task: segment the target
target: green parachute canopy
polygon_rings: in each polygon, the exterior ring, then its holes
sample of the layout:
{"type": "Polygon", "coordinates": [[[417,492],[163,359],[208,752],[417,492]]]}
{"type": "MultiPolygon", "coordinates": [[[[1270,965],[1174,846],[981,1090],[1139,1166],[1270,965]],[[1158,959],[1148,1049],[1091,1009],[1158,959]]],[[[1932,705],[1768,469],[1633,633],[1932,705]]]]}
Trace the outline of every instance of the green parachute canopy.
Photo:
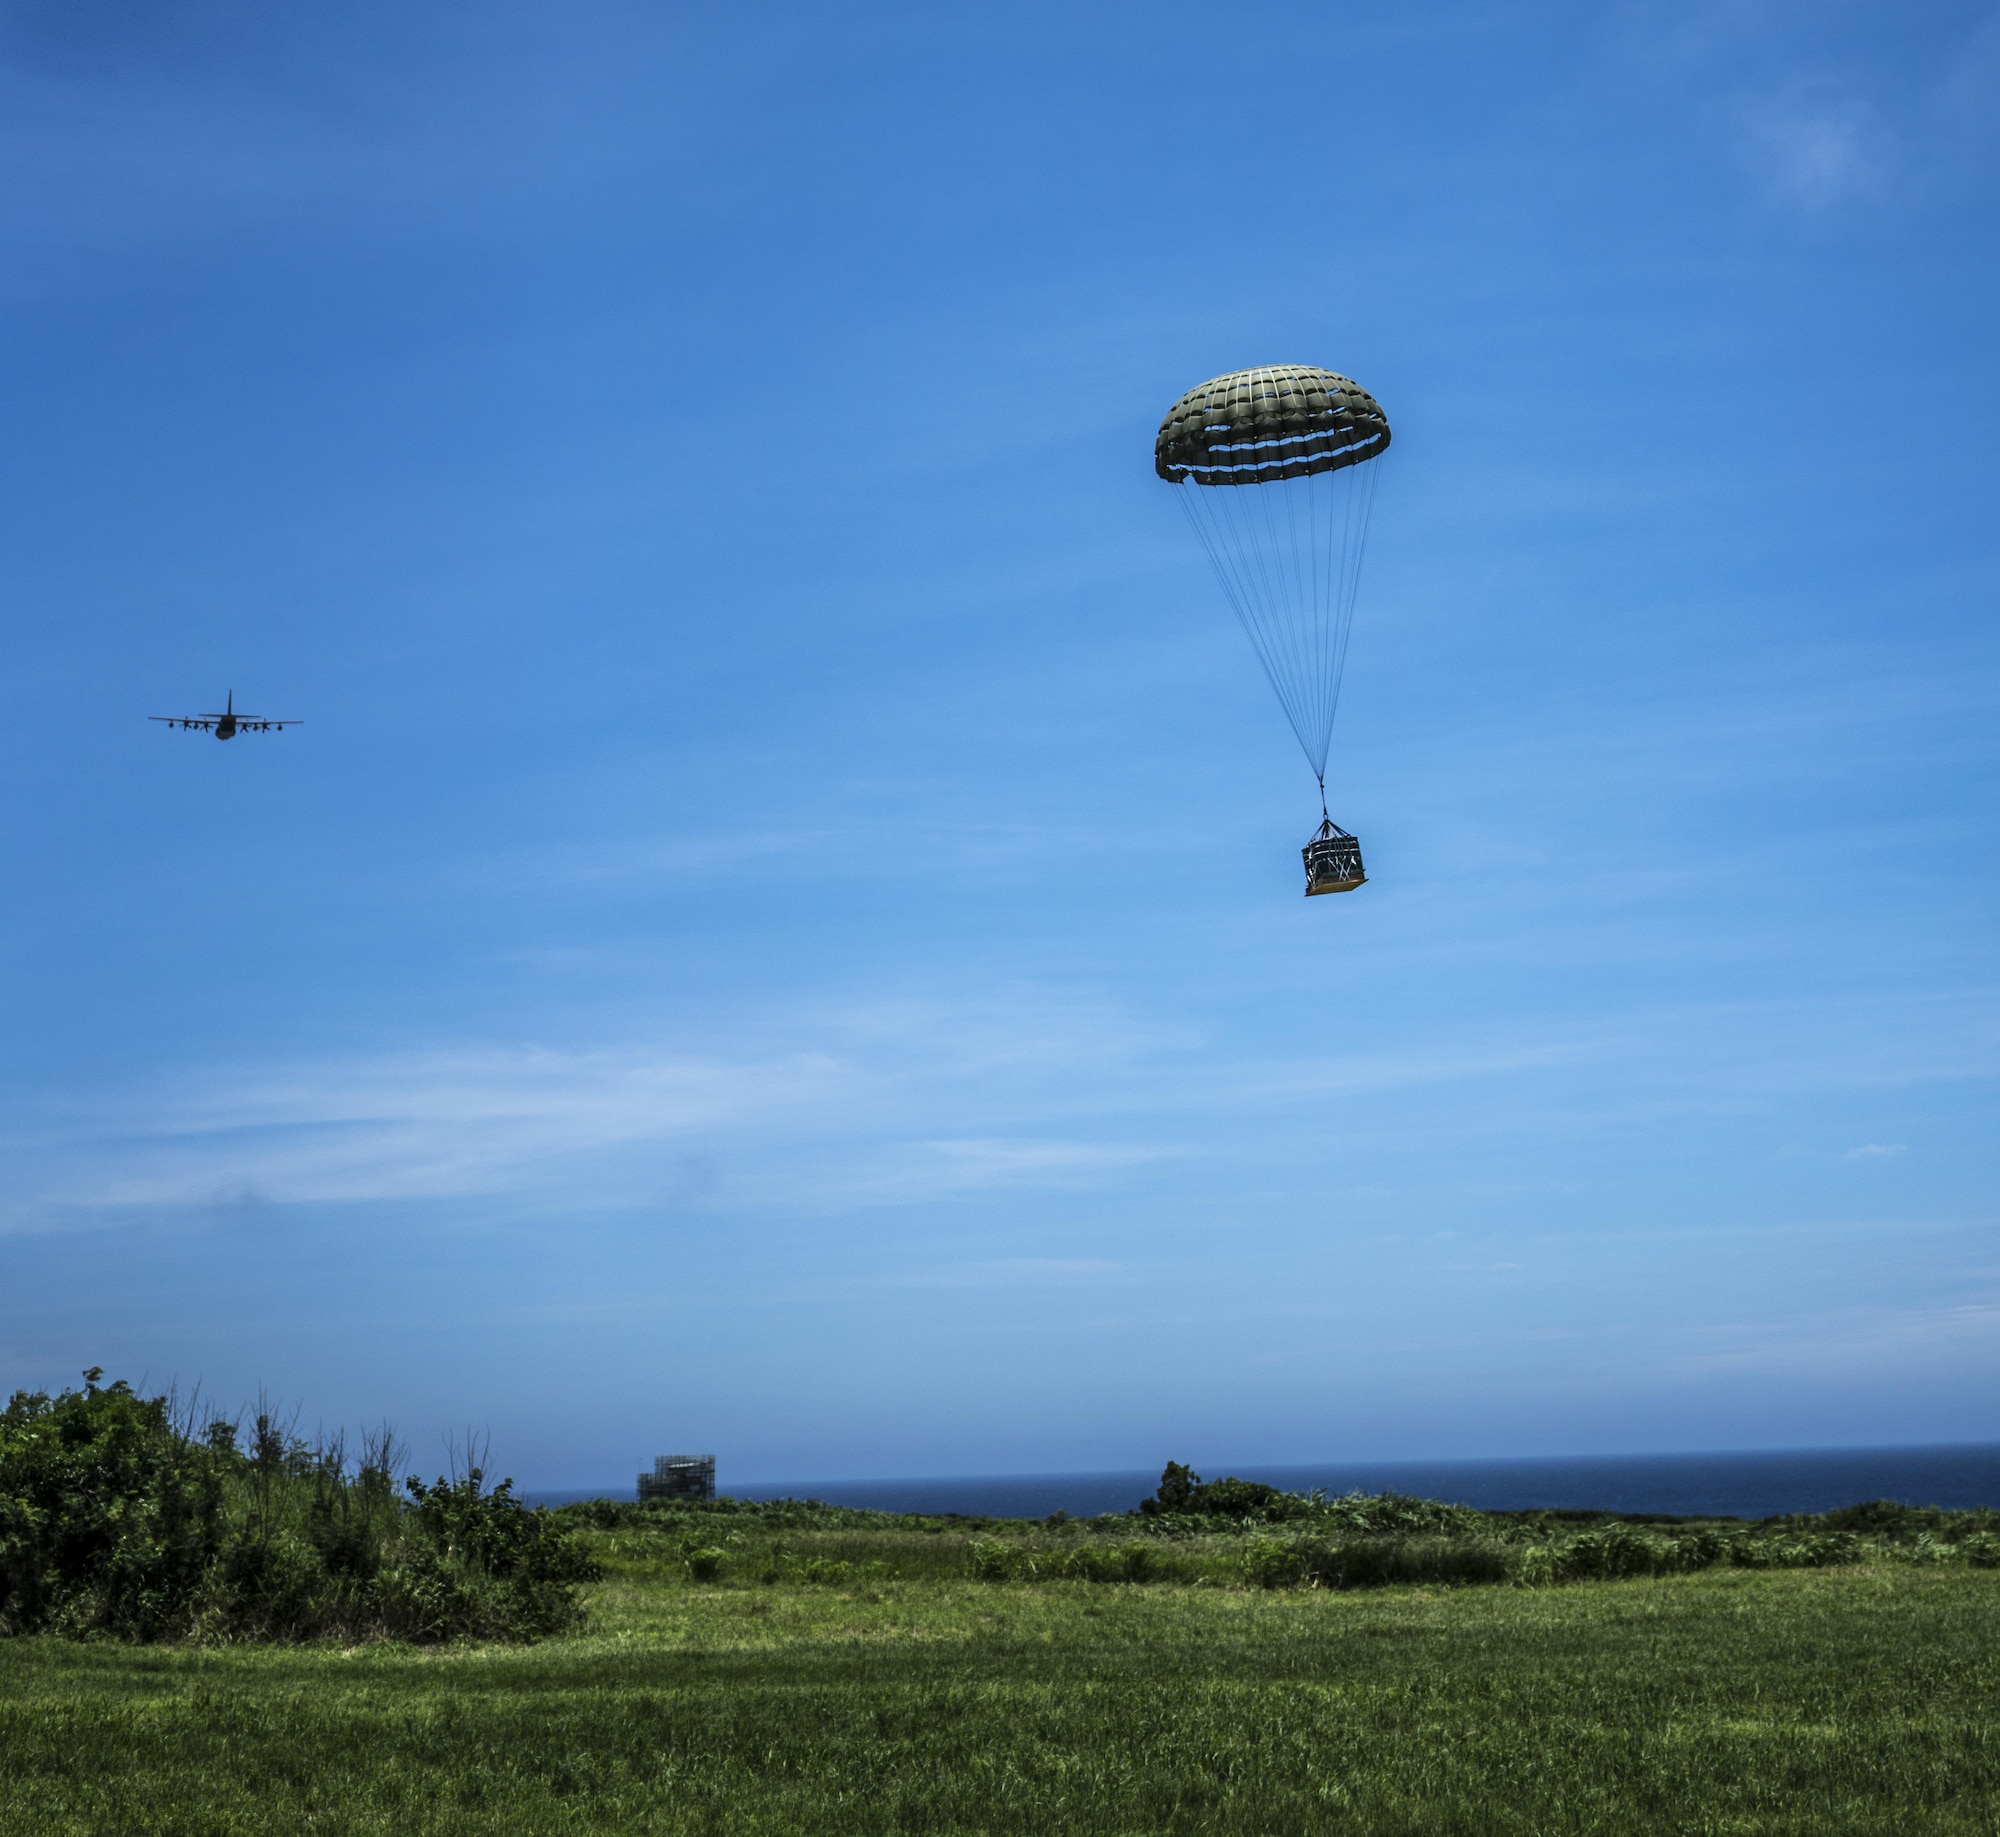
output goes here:
{"type": "Polygon", "coordinates": [[[1156,437],[1156,473],[1176,485],[1189,478],[1204,486],[1233,486],[1307,477],[1340,470],[1379,456],[1390,445],[1390,427],[1377,401],[1350,378],[1310,366],[1282,365],[1241,370],[1217,377],[1185,393],[1168,412],[1156,437]]]}

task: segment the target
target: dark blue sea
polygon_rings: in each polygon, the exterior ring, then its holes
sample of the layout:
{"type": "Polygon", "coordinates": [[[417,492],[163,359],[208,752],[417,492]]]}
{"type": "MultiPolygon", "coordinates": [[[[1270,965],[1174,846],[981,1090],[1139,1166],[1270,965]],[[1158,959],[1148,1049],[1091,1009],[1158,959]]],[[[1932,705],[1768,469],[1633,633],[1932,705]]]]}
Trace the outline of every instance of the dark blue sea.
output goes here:
{"type": "MultiPolygon", "coordinates": [[[[1491,1509],[1563,1508],[1748,1518],[1821,1511],[1876,1498],[1951,1508],[2000,1507],[2000,1445],[1978,1445],[1529,1459],[1224,1467],[1202,1470],[1209,1479],[1228,1473],[1298,1491],[1401,1493],[1491,1509]]],[[[732,1483],[725,1469],[717,1471],[720,1491],[751,1499],[795,1497],[879,1510],[1002,1517],[1086,1516],[1132,1509],[1157,1486],[1157,1472],[1112,1472],[972,1477],[732,1483]]],[[[529,1502],[549,1505],[599,1497],[632,1498],[631,1484],[622,1487],[524,1493],[529,1502]]]]}

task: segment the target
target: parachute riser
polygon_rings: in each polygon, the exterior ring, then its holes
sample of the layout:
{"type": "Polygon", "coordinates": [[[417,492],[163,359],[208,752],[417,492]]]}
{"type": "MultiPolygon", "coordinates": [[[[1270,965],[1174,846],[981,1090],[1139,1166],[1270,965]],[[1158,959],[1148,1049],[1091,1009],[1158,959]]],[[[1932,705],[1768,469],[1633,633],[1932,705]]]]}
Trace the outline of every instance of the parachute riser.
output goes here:
{"type": "Polygon", "coordinates": [[[1205,490],[1190,481],[1175,487],[1177,498],[1315,776],[1323,776],[1338,706],[1378,467],[1369,467],[1230,490],[1205,490]]]}

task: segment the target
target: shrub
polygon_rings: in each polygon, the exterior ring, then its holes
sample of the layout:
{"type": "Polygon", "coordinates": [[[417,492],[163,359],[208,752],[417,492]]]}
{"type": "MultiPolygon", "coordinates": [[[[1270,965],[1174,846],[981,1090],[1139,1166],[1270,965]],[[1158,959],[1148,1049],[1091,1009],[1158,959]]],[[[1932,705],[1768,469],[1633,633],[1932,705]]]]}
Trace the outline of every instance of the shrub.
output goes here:
{"type": "Polygon", "coordinates": [[[849,1560],[812,1554],[799,1562],[794,1572],[796,1579],[808,1585],[839,1587],[855,1580],[857,1572],[856,1565],[849,1560]]]}
{"type": "Polygon", "coordinates": [[[599,1568],[576,1544],[568,1528],[546,1511],[524,1509],[514,1497],[510,1478],[484,1493],[482,1469],[473,1465],[460,1477],[426,1486],[413,1476],[405,1482],[414,1504],[380,1548],[385,1569],[400,1565],[406,1576],[427,1588],[435,1607],[431,1623],[395,1629],[404,1637],[534,1638],[566,1630],[582,1618],[577,1586],[596,1577],[599,1568]]]}
{"type": "MultiPolygon", "coordinates": [[[[575,1502],[555,1508],[551,1515],[575,1527],[601,1531],[691,1529],[708,1539],[723,1528],[716,1521],[759,1529],[787,1531],[854,1529],[879,1529],[891,1521],[913,1522],[929,1530],[943,1527],[916,1515],[888,1514],[807,1499],[749,1500],[723,1496],[706,1500],[665,1499],[639,1502],[606,1498],[575,1502]]],[[[946,1519],[959,1519],[959,1514],[944,1514],[946,1519]]]]}
{"type": "Polygon", "coordinates": [[[717,1546],[704,1546],[689,1550],[684,1559],[691,1579],[701,1582],[709,1582],[718,1579],[726,1552],[717,1546]]]}
{"type": "Polygon", "coordinates": [[[124,1382],[101,1387],[94,1369],[79,1392],[16,1394],[0,1417],[0,1632],[100,1633],[135,1639],[530,1638],[561,1630],[581,1618],[578,1585],[596,1573],[564,1522],[520,1507],[509,1480],[487,1492],[479,1467],[430,1486],[411,1478],[407,1504],[395,1497],[393,1444],[385,1432],[364,1445],[359,1463],[350,1464],[341,1441],[308,1447],[265,1412],[256,1418],[248,1451],[238,1449],[236,1425],[219,1419],[198,1437],[174,1417],[169,1397],[141,1398],[124,1382]]]}
{"type": "Polygon", "coordinates": [[[1890,1546],[1890,1553],[1897,1561],[1916,1566],[1929,1566],[1953,1561],[1959,1556],[1959,1548],[1927,1533],[1921,1533],[1911,1542],[1890,1546]]]}
{"type": "Polygon", "coordinates": [[[1178,1536],[1216,1529],[1216,1519],[1240,1525],[1283,1524],[1354,1536],[1427,1535],[1493,1535],[1493,1519],[1473,1508],[1393,1494],[1349,1494],[1330,1500],[1317,1493],[1296,1494],[1262,1483],[1230,1478],[1206,1483],[1185,1464],[1168,1462],[1154,1497],[1141,1502],[1137,1512],[1152,1533],[1178,1536]]]}
{"type": "Polygon", "coordinates": [[[1242,1559],[1244,1578],[1250,1585],[1267,1589],[1298,1586],[1307,1578],[1298,1544],[1277,1538],[1258,1538],[1251,1541],[1244,1549],[1242,1559]]]}
{"type": "Polygon", "coordinates": [[[1252,1540],[1241,1556],[1245,1581],[1266,1588],[1306,1586],[1345,1590],[1416,1584],[1460,1586],[1500,1583],[1512,1579],[1517,1554],[1490,1540],[1395,1536],[1354,1538],[1331,1542],[1312,1537],[1289,1540],[1273,1538],[1252,1540]]]}
{"type": "Polygon", "coordinates": [[[1515,1553],[1513,1579],[1529,1585],[1568,1581],[1623,1579],[1687,1573],[1721,1564],[1750,1569],[1824,1567],[1860,1561],[1868,1552],[1869,1544],[1851,1532],[1797,1532],[1790,1534],[1727,1531],[1710,1527],[1678,1534],[1665,1534],[1615,1522],[1554,1543],[1529,1546],[1515,1553]]]}
{"type": "Polygon", "coordinates": [[[1169,1461],[1154,1497],[1141,1502],[1138,1513],[1147,1517],[1189,1516],[1270,1522],[1304,1517],[1314,1509],[1315,1500],[1262,1483],[1230,1478],[1205,1483],[1188,1466],[1169,1461]]]}
{"type": "Polygon", "coordinates": [[[967,1548],[973,1578],[994,1583],[1012,1580],[1142,1584],[1161,1579],[1165,1570],[1158,1552],[1147,1544],[1134,1542],[1116,1546],[1088,1542],[1057,1550],[1029,1548],[995,1539],[975,1541],[967,1548]]]}
{"type": "MultiPolygon", "coordinates": [[[[1673,1575],[1726,1563],[1745,1568],[1822,1567],[1861,1560],[1870,1546],[1851,1533],[1800,1533],[1787,1536],[1749,1535],[1707,1527],[1674,1536],[1616,1522],[1547,1543],[1510,1544],[1489,1536],[1409,1536],[1251,1540],[1241,1557],[1245,1582],[1267,1588],[1302,1586],[1354,1589],[1403,1584],[1480,1585],[1511,1581],[1528,1586],[1673,1575]]],[[[1921,1561],[1947,1560],[1951,1550],[1939,1543],[1936,1556],[1904,1557],[1921,1561]]]]}
{"type": "Polygon", "coordinates": [[[1986,1568],[2000,1567],[2000,1536],[1984,1531],[1971,1534],[1962,1540],[1958,1547],[1964,1559],[1975,1566],[1986,1568]]]}
{"type": "Polygon", "coordinates": [[[1790,1535],[1744,1535],[1729,1541],[1728,1560],[1735,1566],[1745,1568],[1812,1568],[1838,1566],[1858,1562],[1868,1554],[1870,1548],[1861,1537],[1849,1531],[1799,1533],[1790,1535]]]}
{"type": "Polygon", "coordinates": [[[1591,1579],[1618,1579],[1678,1573],[1714,1560],[1705,1548],[1683,1549],[1680,1539],[1649,1534],[1627,1525],[1615,1525],[1581,1534],[1551,1549],[1549,1563],[1550,1579],[1560,1581],[1591,1579]]]}
{"type": "Polygon", "coordinates": [[[1889,1539],[1912,1538],[1938,1529],[1946,1514],[1935,1508],[1913,1507],[1885,1499],[1860,1503],[1824,1514],[1816,1521],[1822,1529],[1889,1539]]]}
{"type": "Polygon", "coordinates": [[[1302,1572],[1308,1581],[1328,1588],[1353,1589],[1429,1583],[1456,1586],[1497,1583],[1507,1580],[1512,1572],[1507,1552],[1491,1543],[1433,1537],[1359,1538],[1335,1545],[1311,1547],[1300,1552],[1302,1572]]]}
{"type": "Polygon", "coordinates": [[[16,1393],[0,1416],[0,1633],[48,1629],[61,1632],[114,1631],[151,1639],[175,1630],[183,1608],[224,1549],[223,1504],[232,1458],[218,1438],[199,1445],[174,1432],[165,1398],[141,1399],[123,1381],[99,1388],[100,1369],[87,1372],[84,1390],[48,1395],[16,1393]]]}
{"type": "Polygon", "coordinates": [[[1132,1543],[1110,1548],[1099,1544],[1084,1544],[1060,1553],[1039,1553],[1026,1559],[1037,1575],[1055,1579],[1080,1580],[1095,1583],[1145,1583],[1156,1579],[1161,1570],[1157,1553],[1146,1544],[1132,1543]]]}
{"type": "Polygon", "coordinates": [[[974,1579],[990,1582],[1003,1582],[1011,1579],[1015,1572],[1019,1553],[1017,1548],[999,1540],[976,1540],[968,1546],[968,1558],[974,1579]]]}
{"type": "Polygon", "coordinates": [[[1469,1507],[1389,1493],[1376,1495],[1352,1494],[1316,1503],[1315,1523],[1344,1532],[1366,1536],[1405,1535],[1467,1535],[1484,1538],[1493,1535],[1493,1521],[1485,1514],[1469,1507]]]}

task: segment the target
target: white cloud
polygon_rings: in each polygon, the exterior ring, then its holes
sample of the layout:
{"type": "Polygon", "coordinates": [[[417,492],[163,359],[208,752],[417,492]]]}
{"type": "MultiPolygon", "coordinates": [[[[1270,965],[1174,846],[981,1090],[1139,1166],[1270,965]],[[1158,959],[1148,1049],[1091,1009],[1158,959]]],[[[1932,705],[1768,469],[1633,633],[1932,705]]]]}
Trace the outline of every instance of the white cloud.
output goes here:
{"type": "Polygon", "coordinates": [[[13,1149],[63,1168],[43,1196],[74,1207],[211,1204],[231,1188],[281,1203],[480,1194],[516,1188],[535,1168],[632,1143],[673,1141],[741,1126],[760,1117],[821,1108],[852,1080],[852,1071],[824,1055],[805,1053],[748,1063],[652,1057],[634,1053],[490,1049],[233,1070],[180,1090],[134,1093],[117,1110],[58,1132],[14,1138],[13,1149]]]}
{"type": "Polygon", "coordinates": [[[1001,1186],[1089,1184],[1093,1177],[1171,1158],[1175,1151],[1166,1147],[1023,1137],[973,1140],[923,1140],[888,1144],[858,1156],[841,1169],[837,1187],[842,1203],[910,1203],[1001,1186]]]}
{"type": "MultiPolygon", "coordinates": [[[[1999,1049],[1987,991],[1901,1002],[1718,1004],[1598,1017],[1589,1032],[1524,1039],[1479,1028],[1404,1051],[1342,1050],[1308,1040],[1290,1057],[1246,1057],[1219,1038],[1133,1016],[1085,992],[1029,990],[965,1001],[902,998],[721,1016],[700,1027],[635,1019],[625,1040],[578,1049],[518,1044],[187,1069],[80,1110],[18,1102],[0,1149],[0,1228],[45,1229],[144,1212],[341,1203],[515,1198],[542,1210],[685,1209],[823,1216],[865,1206],[908,1206],[1007,1191],[1296,1190],[1301,1168],[1339,1163],[1345,1191],[1399,1189],[1393,1168],[1424,1184],[1421,1163],[1479,1144],[1483,1196],[1537,1189],[1546,1149],[1607,1129],[1656,1128],[1703,1114],[1761,1115],[1801,1094],[1992,1078],[1999,1049]],[[1495,1148],[1511,1139],[1533,1162],[1488,1166],[1495,1148]]],[[[1901,1143],[1862,1142],[1846,1158],[1882,1161],[1905,1152],[1901,1143]]],[[[1453,1193],[1468,1193],[1466,1168],[1453,1164],[1453,1193]]]]}
{"type": "Polygon", "coordinates": [[[950,1289],[1033,1288],[1079,1288],[1132,1280],[1131,1273],[1118,1262],[1095,1258],[1007,1258],[964,1263],[912,1272],[893,1278],[889,1286],[950,1289]]]}
{"type": "Polygon", "coordinates": [[[1734,1326],[1718,1335],[1736,1340],[1736,1345],[1685,1361],[1681,1369],[1700,1374],[1786,1373],[1846,1382],[1867,1375],[1902,1378],[1925,1372],[1966,1377],[2000,1372],[2000,1303],[1983,1297],[1934,1308],[1858,1308],[1839,1314],[1734,1326]]]}
{"type": "Polygon", "coordinates": [[[1936,102],[1946,136],[1956,151],[1977,156],[1991,146],[2000,123],[1996,121],[1995,97],[2000,94],[2000,9],[1995,9],[1968,34],[1949,64],[1938,87],[1936,102]]]}
{"type": "Polygon", "coordinates": [[[1870,104],[1826,85],[1799,83],[1746,105],[1741,116],[1743,156],[1763,186],[1775,199],[1810,212],[1822,212],[1849,200],[1877,195],[1885,188],[1893,157],[1889,133],[1870,104]]]}
{"type": "Polygon", "coordinates": [[[909,1202],[1000,1187],[1070,1185],[1161,1157],[1163,1149],[1050,1133],[1042,1119],[1050,1089],[1129,1062],[1146,1035],[1078,1002],[885,1003],[792,1018],[806,1042],[763,1050],[673,1052],[642,1045],[581,1050],[503,1046],[188,1071],[173,1084],[133,1090],[87,1114],[15,1124],[4,1143],[0,1219],[25,1227],[132,1209],[264,1204],[431,1200],[555,1190],[579,1207],[708,1202],[826,1207],[909,1202]]]}

